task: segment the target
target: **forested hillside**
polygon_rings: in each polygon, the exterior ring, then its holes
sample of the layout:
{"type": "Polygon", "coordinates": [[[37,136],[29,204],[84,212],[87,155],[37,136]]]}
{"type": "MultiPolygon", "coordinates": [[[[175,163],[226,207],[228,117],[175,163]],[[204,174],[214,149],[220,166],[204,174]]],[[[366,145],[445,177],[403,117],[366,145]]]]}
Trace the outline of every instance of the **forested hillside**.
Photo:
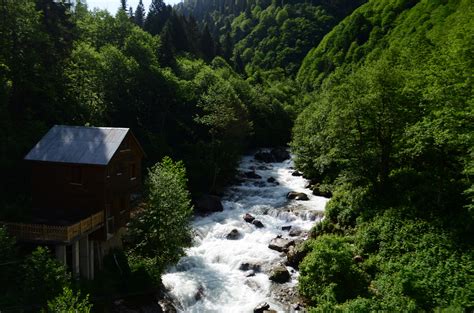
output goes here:
{"type": "Polygon", "coordinates": [[[243,72],[244,68],[249,75],[261,70],[284,69],[286,74],[292,76],[297,72],[302,60],[311,48],[318,44],[325,34],[343,18],[365,1],[361,0],[353,1],[342,0],[334,1],[300,1],[240,0],[236,1],[228,0],[216,1],[187,0],[177,5],[177,11],[189,16],[193,16],[204,28],[209,29],[215,39],[224,57],[234,63],[237,70],[243,72]]]}
{"type": "Polygon", "coordinates": [[[25,0],[21,1],[0,1],[0,167],[0,220],[29,220],[29,169],[21,159],[53,124],[130,127],[147,153],[144,168],[151,167],[146,185],[150,211],[131,223],[129,259],[122,257],[128,275],[119,274],[113,259],[96,281],[99,287],[74,285],[63,267],[51,261],[47,250],[41,248],[20,261],[14,240],[0,227],[0,263],[9,265],[0,269],[0,309],[20,303],[30,305],[29,310],[46,307],[48,300],[72,298],[71,288],[102,297],[159,285],[161,272],[183,254],[183,247],[191,244],[188,223],[191,215],[190,198],[204,193],[217,194],[234,178],[239,157],[248,148],[290,145],[297,167],[311,183],[314,195],[332,196],[326,208],[325,219],[314,227],[309,240],[297,248],[304,258],[299,265],[299,295],[313,312],[408,312],[431,311],[462,312],[474,309],[474,252],[473,248],[474,186],[474,5],[472,0],[323,0],[302,1],[238,0],[187,0],[172,8],[160,0],[153,0],[150,8],[130,8],[124,0],[118,13],[89,9],[84,1],[25,0]],[[164,257],[161,253],[163,243],[170,238],[166,226],[153,224],[153,220],[166,220],[181,235],[173,237],[164,257]]]}
{"type": "MultiPolygon", "coordinates": [[[[105,11],[88,12],[87,7],[79,2],[73,9],[67,5],[50,1],[8,1],[0,7],[4,17],[0,24],[0,64],[1,100],[0,104],[1,142],[0,166],[5,178],[1,183],[2,201],[7,209],[2,211],[3,215],[11,213],[21,215],[28,202],[28,171],[21,159],[53,124],[92,125],[131,127],[148,154],[147,163],[152,164],[167,154],[186,161],[192,189],[198,192],[214,191],[232,176],[236,160],[246,146],[262,144],[283,144],[289,140],[292,89],[286,92],[276,83],[272,85],[252,84],[240,76],[221,58],[208,57],[196,48],[205,36],[196,29],[196,41],[188,41],[192,27],[185,27],[189,21],[172,10],[159,35],[153,35],[154,12],[151,7],[143,26],[148,32],[137,25],[136,17],[121,9],[115,16],[105,11]],[[185,32],[187,36],[172,33],[173,28],[185,32]]],[[[157,11],[163,15],[172,8],[164,6],[157,11]]]]}
{"type": "Polygon", "coordinates": [[[306,57],[296,79],[305,87],[307,108],[299,115],[293,133],[292,149],[297,154],[296,165],[318,184],[318,189],[333,191],[333,197],[326,209],[326,219],[313,230],[314,240],[305,247],[309,253],[301,265],[300,290],[319,311],[330,308],[346,311],[429,311],[443,308],[454,312],[473,307],[473,190],[474,114],[473,87],[474,7],[472,1],[387,1],[368,1],[334,28],[306,57]]]}

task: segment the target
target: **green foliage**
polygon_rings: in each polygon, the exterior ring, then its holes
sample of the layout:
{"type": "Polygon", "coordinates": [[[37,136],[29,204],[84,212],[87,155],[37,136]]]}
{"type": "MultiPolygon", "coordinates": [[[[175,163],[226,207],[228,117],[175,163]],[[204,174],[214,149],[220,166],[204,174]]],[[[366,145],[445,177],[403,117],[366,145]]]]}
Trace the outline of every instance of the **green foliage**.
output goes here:
{"type": "Polygon", "coordinates": [[[89,302],[88,295],[82,299],[79,290],[76,295],[70,288],[64,287],[62,293],[52,300],[48,302],[48,312],[57,313],[77,313],[75,312],[87,313],[91,312],[92,305],[89,302]]]}
{"type": "Polygon", "coordinates": [[[325,235],[318,238],[311,243],[311,250],[300,265],[299,290],[302,295],[306,297],[314,304],[318,304],[324,302],[336,303],[348,300],[365,293],[368,286],[368,282],[365,274],[356,264],[353,260],[354,252],[354,248],[345,238],[332,235],[325,235]]]}
{"type": "MultiPolygon", "coordinates": [[[[333,287],[320,288],[309,285],[305,295],[313,301],[314,311],[366,312],[371,311],[448,311],[459,312],[472,309],[473,252],[472,247],[472,158],[473,136],[472,74],[473,54],[465,52],[473,47],[473,6],[466,1],[368,1],[334,28],[306,58],[298,74],[298,81],[311,91],[303,100],[309,105],[299,116],[294,127],[292,144],[297,166],[313,179],[331,186],[334,196],[327,205],[326,219],[313,230],[312,237],[330,234],[350,236],[355,244],[353,249],[362,257],[358,267],[370,279],[366,290],[360,290],[348,298],[337,298],[333,287]]],[[[323,275],[325,269],[315,268],[315,273],[305,273],[299,280],[307,285],[310,275],[323,275]]],[[[342,248],[335,247],[328,250],[335,253],[342,248]]]]}
{"type": "Polygon", "coordinates": [[[208,27],[214,38],[218,38],[228,55],[233,55],[232,59],[237,69],[242,72],[240,61],[246,64],[246,73],[252,75],[259,70],[272,70],[276,68],[284,69],[286,74],[294,75],[297,71],[302,60],[309,50],[323,38],[337,22],[365,1],[319,1],[315,2],[299,1],[282,2],[278,1],[248,1],[244,0],[236,1],[225,0],[215,1],[207,1],[187,0],[176,6],[177,10],[184,14],[194,16],[202,26],[208,27]],[[232,53],[227,52],[232,49],[232,53]]]}
{"type": "Polygon", "coordinates": [[[190,232],[189,223],[192,213],[190,198],[186,185],[187,180],[184,166],[182,162],[175,162],[166,156],[162,161],[151,168],[149,172],[146,184],[147,192],[147,204],[131,221],[129,229],[129,237],[133,245],[133,253],[141,257],[153,259],[156,266],[161,273],[169,265],[179,260],[183,253],[183,248],[190,244],[190,232]]]}
{"type": "Polygon", "coordinates": [[[51,257],[50,252],[47,248],[39,247],[22,263],[22,279],[23,299],[24,303],[37,305],[42,304],[46,304],[46,301],[54,298],[61,293],[64,287],[68,287],[70,284],[70,276],[63,265],[51,257]]]}

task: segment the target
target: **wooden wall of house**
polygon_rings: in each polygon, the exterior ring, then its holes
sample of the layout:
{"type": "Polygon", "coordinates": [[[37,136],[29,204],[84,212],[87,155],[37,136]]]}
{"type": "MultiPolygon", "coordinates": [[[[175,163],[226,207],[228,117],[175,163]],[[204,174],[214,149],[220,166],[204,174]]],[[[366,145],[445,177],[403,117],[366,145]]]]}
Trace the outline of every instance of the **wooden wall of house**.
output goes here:
{"type": "Polygon", "coordinates": [[[90,214],[104,209],[104,183],[105,167],[89,166],[78,164],[69,164],[38,162],[32,163],[32,203],[34,208],[38,208],[45,212],[51,212],[57,210],[82,210],[90,214]],[[73,176],[78,177],[80,181],[73,179],[73,176]]]}
{"type": "MultiPolygon", "coordinates": [[[[144,154],[133,137],[129,132],[122,144],[112,158],[107,166],[102,166],[82,164],[70,164],[39,162],[32,162],[32,188],[33,206],[40,209],[44,212],[52,212],[56,210],[80,210],[86,214],[91,214],[102,210],[106,219],[113,216],[113,233],[129,221],[130,215],[130,198],[131,194],[140,190],[142,178],[141,161],[144,154]]],[[[103,240],[107,237],[105,227],[94,234],[95,240],[103,240]]]]}

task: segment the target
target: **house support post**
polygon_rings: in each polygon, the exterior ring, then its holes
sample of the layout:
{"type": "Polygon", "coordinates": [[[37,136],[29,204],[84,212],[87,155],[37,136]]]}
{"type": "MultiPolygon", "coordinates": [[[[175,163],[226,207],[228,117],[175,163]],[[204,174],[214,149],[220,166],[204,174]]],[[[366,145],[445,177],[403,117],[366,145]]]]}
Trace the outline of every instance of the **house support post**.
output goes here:
{"type": "Polygon", "coordinates": [[[55,253],[56,259],[64,265],[68,264],[67,263],[66,254],[66,246],[64,245],[56,245],[55,248],[55,253]]]}
{"type": "Polygon", "coordinates": [[[83,278],[90,279],[90,263],[89,254],[90,252],[88,235],[86,235],[79,240],[79,246],[80,254],[79,252],[80,259],[79,263],[80,267],[80,273],[83,278]]]}
{"type": "Polygon", "coordinates": [[[94,241],[90,241],[89,244],[89,277],[92,281],[94,278],[94,260],[94,241]]]}
{"type": "Polygon", "coordinates": [[[78,242],[77,240],[72,243],[72,273],[75,278],[79,277],[80,273],[79,260],[79,240],[78,242]]]}

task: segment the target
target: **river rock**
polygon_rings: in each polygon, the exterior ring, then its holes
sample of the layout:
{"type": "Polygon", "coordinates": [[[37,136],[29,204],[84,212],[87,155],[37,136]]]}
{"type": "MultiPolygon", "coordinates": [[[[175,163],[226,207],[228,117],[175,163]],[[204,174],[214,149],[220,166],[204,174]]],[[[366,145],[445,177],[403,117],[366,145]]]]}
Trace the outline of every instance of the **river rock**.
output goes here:
{"type": "Polygon", "coordinates": [[[282,147],[279,147],[272,149],[271,152],[270,152],[276,162],[282,162],[288,159],[290,159],[290,155],[286,148],[282,147]]]}
{"type": "Polygon", "coordinates": [[[299,171],[294,171],[292,174],[292,176],[298,176],[296,177],[302,176],[304,176],[302,175],[304,174],[299,171]]]}
{"type": "Polygon", "coordinates": [[[239,239],[241,235],[240,232],[236,229],[232,229],[230,233],[227,234],[226,238],[230,240],[235,240],[239,239]]]}
{"type": "Polygon", "coordinates": [[[290,225],[285,225],[287,226],[282,226],[282,230],[284,231],[288,231],[293,227],[290,225]]]}
{"type": "Polygon", "coordinates": [[[269,309],[270,307],[270,305],[266,302],[262,302],[264,303],[261,303],[255,307],[253,312],[256,313],[263,313],[264,311],[269,309]]]}
{"type": "Polygon", "coordinates": [[[200,286],[199,287],[194,297],[196,301],[198,301],[202,299],[204,295],[204,287],[200,286]]]}
{"type": "Polygon", "coordinates": [[[255,160],[256,160],[267,163],[275,162],[274,156],[269,152],[265,152],[262,151],[258,152],[254,155],[255,160]]]}
{"type": "Polygon", "coordinates": [[[244,220],[248,223],[252,223],[255,219],[256,218],[251,215],[252,214],[246,213],[243,217],[244,220]]]}
{"type": "Polygon", "coordinates": [[[256,226],[258,228],[262,228],[264,227],[263,223],[259,220],[254,219],[252,222],[252,224],[256,226]]]}
{"type": "Polygon", "coordinates": [[[173,304],[171,300],[167,299],[162,299],[158,301],[158,305],[160,306],[162,312],[165,313],[176,313],[177,311],[173,304]]]}
{"type": "Polygon", "coordinates": [[[283,283],[288,282],[291,276],[290,274],[284,265],[278,265],[273,268],[269,277],[269,279],[277,283],[283,283]]]}
{"type": "Polygon", "coordinates": [[[214,195],[203,195],[193,201],[194,207],[197,212],[203,213],[207,213],[218,212],[223,211],[223,207],[221,201],[219,197],[214,195]]]}
{"type": "Polygon", "coordinates": [[[263,313],[277,313],[277,311],[272,309],[267,310],[263,311],[263,313]]]}
{"type": "Polygon", "coordinates": [[[290,266],[296,269],[298,269],[301,262],[307,254],[307,251],[302,244],[294,246],[290,246],[287,253],[287,258],[286,265],[290,266]]]}
{"type": "Polygon", "coordinates": [[[305,201],[309,200],[308,196],[305,193],[292,191],[287,194],[287,199],[292,199],[296,200],[305,201]]]}
{"type": "Polygon", "coordinates": [[[247,178],[252,179],[259,179],[263,178],[259,175],[254,172],[256,171],[248,171],[250,172],[245,172],[244,174],[247,178]]]}
{"type": "Polygon", "coordinates": [[[267,180],[267,182],[272,183],[276,182],[276,179],[272,177],[269,177],[267,180]]]}
{"type": "Polygon", "coordinates": [[[255,272],[260,272],[261,269],[261,265],[256,263],[243,262],[239,267],[239,270],[243,271],[247,271],[251,270],[255,272]]]}
{"type": "Polygon", "coordinates": [[[293,228],[295,229],[291,229],[289,232],[289,236],[293,237],[300,236],[302,234],[302,230],[301,229],[293,228]]]}
{"type": "Polygon", "coordinates": [[[268,248],[281,252],[287,251],[289,247],[295,244],[294,240],[292,240],[276,237],[270,241],[268,248]]]}

